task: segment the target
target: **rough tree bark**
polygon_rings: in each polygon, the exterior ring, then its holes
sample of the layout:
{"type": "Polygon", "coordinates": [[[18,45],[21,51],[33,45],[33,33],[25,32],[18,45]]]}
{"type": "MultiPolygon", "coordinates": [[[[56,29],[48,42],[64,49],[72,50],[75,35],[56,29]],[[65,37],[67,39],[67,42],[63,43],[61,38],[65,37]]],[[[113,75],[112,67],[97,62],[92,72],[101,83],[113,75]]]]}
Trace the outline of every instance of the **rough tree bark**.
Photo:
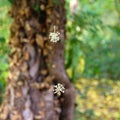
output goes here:
{"type": "Polygon", "coordinates": [[[9,43],[11,48],[11,53],[9,56],[10,68],[9,75],[7,81],[6,98],[4,102],[0,108],[0,120],[74,120],[74,88],[70,82],[65,70],[64,59],[64,52],[65,30],[65,22],[66,22],[64,5],[66,1],[60,0],[55,5],[54,0],[15,0],[13,4],[9,15],[13,18],[13,22],[10,30],[11,32],[10,39],[9,43]],[[50,31],[53,31],[53,26],[56,25],[57,29],[61,34],[61,41],[55,43],[51,43],[48,36],[49,36],[50,31]],[[53,94],[53,85],[58,83],[64,84],[65,89],[65,93],[59,97],[53,94]]]}

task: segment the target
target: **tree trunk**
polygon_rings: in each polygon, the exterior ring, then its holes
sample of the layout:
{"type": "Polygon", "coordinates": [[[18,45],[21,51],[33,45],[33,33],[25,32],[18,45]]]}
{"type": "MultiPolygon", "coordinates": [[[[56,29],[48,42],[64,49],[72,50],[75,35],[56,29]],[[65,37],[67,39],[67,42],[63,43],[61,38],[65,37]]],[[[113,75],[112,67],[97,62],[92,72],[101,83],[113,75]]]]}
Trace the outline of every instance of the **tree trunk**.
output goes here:
{"type": "Polygon", "coordinates": [[[13,23],[11,27],[11,32],[10,39],[9,43],[11,48],[12,48],[11,53],[9,56],[10,68],[8,79],[7,78],[6,98],[0,109],[0,120],[74,120],[74,88],[70,82],[65,70],[64,57],[65,28],[65,21],[66,23],[64,4],[65,4],[64,0],[54,1],[56,0],[15,0],[10,11],[10,15],[13,19],[13,23]],[[61,32],[60,41],[56,43],[50,42],[49,37],[49,33],[53,31],[53,27],[55,24],[57,31],[61,32]],[[60,83],[65,87],[65,92],[60,96],[55,95],[53,92],[53,85],[60,83]]]}

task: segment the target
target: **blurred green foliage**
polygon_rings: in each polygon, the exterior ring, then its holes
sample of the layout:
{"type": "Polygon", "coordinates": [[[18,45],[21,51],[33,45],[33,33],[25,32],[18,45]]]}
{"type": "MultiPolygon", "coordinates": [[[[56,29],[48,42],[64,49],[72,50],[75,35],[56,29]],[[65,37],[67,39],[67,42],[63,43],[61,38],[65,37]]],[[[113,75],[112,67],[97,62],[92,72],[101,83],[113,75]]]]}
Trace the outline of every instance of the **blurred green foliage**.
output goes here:
{"type": "Polygon", "coordinates": [[[106,0],[108,1],[102,0],[81,0],[78,2],[78,6],[76,6],[77,8],[74,14],[70,12],[68,8],[70,1],[71,0],[67,0],[67,36],[66,57],[66,67],[73,81],[79,78],[79,77],[83,78],[83,77],[100,79],[101,78],[120,79],[119,72],[120,74],[120,54],[119,56],[120,51],[119,46],[120,48],[120,23],[119,19],[120,13],[118,9],[120,9],[120,8],[116,6],[116,0],[106,0]]]}
{"type": "Polygon", "coordinates": [[[11,21],[7,14],[8,14],[9,7],[10,5],[8,1],[7,0],[1,1],[3,0],[0,0],[0,103],[1,103],[3,98],[3,94],[5,91],[6,82],[5,80],[8,73],[8,61],[7,57],[9,50],[8,46],[7,42],[8,44],[9,29],[9,28],[11,21]]]}
{"type": "Polygon", "coordinates": [[[120,120],[120,93],[119,95],[120,87],[120,81],[116,81],[103,79],[99,80],[99,81],[95,79],[82,79],[84,78],[80,79],[75,83],[75,86],[78,91],[77,95],[76,96],[76,105],[75,116],[75,120],[120,120]]]}

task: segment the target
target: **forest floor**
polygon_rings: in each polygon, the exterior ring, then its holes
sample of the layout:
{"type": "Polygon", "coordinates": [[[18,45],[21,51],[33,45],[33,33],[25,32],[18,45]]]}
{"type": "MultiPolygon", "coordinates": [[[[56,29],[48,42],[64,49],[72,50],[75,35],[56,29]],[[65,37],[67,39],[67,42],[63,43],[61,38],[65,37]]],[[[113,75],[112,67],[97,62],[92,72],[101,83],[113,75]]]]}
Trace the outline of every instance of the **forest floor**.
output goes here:
{"type": "Polygon", "coordinates": [[[91,79],[93,80],[83,79],[79,79],[75,84],[76,90],[77,88],[76,101],[76,108],[75,113],[76,117],[75,120],[120,120],[120,81],[107,80],[103,79],[101,80],[97,80],[91,79]]]}

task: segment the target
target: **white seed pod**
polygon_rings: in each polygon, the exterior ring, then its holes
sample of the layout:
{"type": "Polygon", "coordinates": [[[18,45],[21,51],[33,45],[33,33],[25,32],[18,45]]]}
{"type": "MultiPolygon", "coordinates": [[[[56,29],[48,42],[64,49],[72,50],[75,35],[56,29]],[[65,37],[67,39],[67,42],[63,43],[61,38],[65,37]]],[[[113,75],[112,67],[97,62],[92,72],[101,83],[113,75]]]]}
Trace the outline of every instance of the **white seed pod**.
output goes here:
{"type": "Polygon", "coordinates": [[[50,41],[55,43],[59,41],[60,39],[60,33],[55,31],[55,25],[54,28],[54,32],[50,32],[49,37],[50,41]]]}
{"type": "Polygon", "coordinates": [[[54,85],[54,91],[53,89],[54,94],[57,94],[59,96],[66,91],[65,90],[65,89],[63,85],[59,83],[56,85],[54,85]]]}

